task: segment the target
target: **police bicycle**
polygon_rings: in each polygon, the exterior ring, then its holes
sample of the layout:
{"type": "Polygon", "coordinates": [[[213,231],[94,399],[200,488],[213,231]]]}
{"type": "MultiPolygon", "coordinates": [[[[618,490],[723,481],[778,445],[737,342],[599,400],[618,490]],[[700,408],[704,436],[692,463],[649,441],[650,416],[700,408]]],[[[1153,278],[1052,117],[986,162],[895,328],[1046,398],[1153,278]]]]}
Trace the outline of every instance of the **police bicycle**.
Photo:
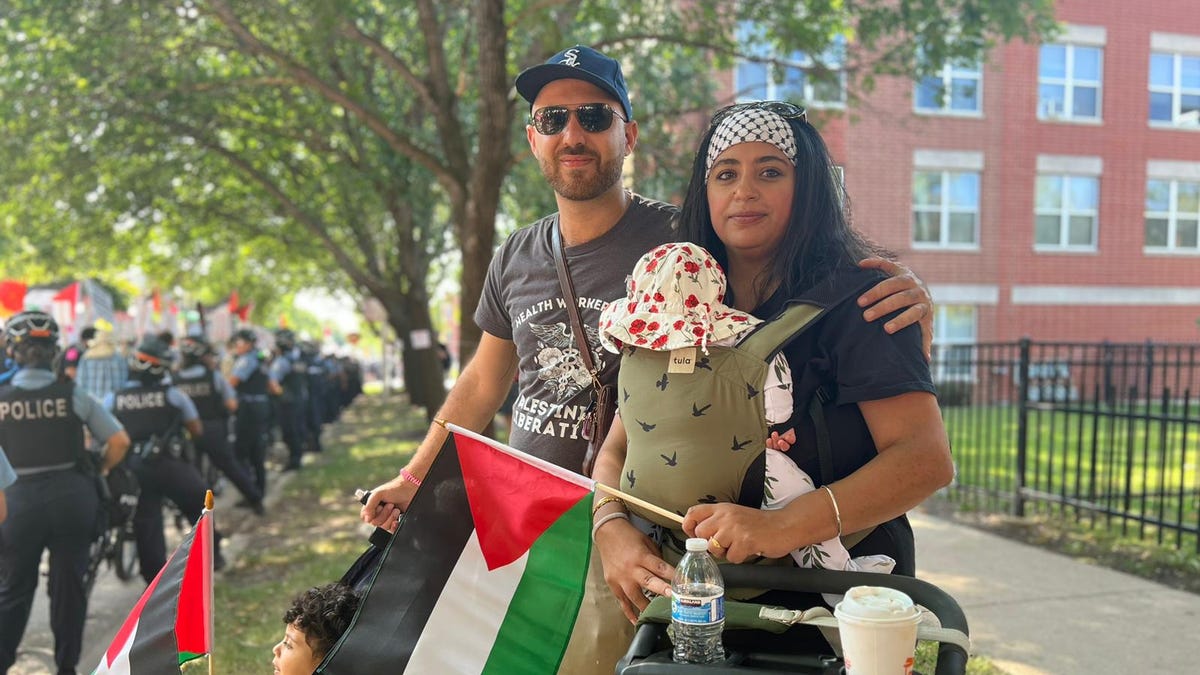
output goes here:
{"type": "Polygon", "coordinates": [[[88,565],[83,579],[86,595],[90,595],[101,568],[106,562],[121,581],[128,581],[136,574],[138,562],[133,522],[140,492],[136,478],[131,470],[122,462],[105,476],[99,476],[98,466],[95,475],[101,503],[97,519],[97,535],[91,544],[88,565]]]}

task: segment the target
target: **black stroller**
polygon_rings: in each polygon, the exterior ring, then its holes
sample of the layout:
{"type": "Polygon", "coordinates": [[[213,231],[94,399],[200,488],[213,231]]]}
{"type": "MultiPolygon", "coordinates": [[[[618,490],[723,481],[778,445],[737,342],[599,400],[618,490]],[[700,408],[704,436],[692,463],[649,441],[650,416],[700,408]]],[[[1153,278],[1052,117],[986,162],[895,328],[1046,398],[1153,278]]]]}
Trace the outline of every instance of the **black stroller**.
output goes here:
{"type": "MultiPolygon", "coordinates": [[[[910,577],[806,568],[747,565],[721,565],[726,587],[765,588],[786,591],[823,593],[843,593],[853,586],[863,585],[886,586],[905,592],[918,604],[932,612],[940,621],[942,629],[934,639],[940,643],[935,675],[961,675],[966,671],[968,625],[962,610],[953,598],[935,585],[910,577]]],[[[842,660],[832,653],[798,653],[789,635],[796,626],[765,641],[756,641],[753,648],[728,647],[726,659],[722,663],[703,665],[678,664],[673,661],[665,623],[643,623],[637,630],[627,653],[617,665],[617,675],[668,675],[684,673],[708,673],[730,675],[804,673],[824,675],[837,675],[844,672],[842,660]]]]}

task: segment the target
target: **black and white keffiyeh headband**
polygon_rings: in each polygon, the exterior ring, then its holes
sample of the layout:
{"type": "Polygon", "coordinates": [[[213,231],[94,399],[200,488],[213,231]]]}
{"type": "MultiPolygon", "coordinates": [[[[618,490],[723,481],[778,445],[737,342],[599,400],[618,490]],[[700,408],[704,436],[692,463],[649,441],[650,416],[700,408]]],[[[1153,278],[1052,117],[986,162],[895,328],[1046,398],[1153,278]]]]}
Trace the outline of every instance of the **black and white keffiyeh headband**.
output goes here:
{"type": "Polygon", "coordinates": [[[706,160],[706,182],[717,157],[731,146],[748,142],[764,142],[775,146],[789,158],[794,165],[796,161],[797,148],[793,129],[783,117],[772,111],[756,108],[748,108],[733,112],[723,119],[713,133],[709,145],[706,160]]]}

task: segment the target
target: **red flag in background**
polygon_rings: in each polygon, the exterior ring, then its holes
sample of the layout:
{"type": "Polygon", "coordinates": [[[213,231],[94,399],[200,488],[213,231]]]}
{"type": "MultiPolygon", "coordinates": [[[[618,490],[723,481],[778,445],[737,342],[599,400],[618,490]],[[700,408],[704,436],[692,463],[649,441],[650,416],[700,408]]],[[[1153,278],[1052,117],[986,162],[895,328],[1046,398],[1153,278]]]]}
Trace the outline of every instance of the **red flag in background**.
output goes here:
{"type": "Polygon", "coordinates": [[[27,286],[23,282],[12,280],[4,280],[0,282],[0,317],[6,317],[21,311],[23,309],[25,296],[27,292],[27,286]]]}
{"type": "Polygon", "coordinates": [[[286,314],[280,313],[278,321],[278,328],[288,328],[288,319],[286,314]]]}
{"type": "Polygon", "coordinates": [[[229,296],[228,305],[229,312],[232,314],[238,313],[239,309],[239,298],[238,293],[235,288],[229,296]]]}
{"type": "Polygon", "coordinates": [[[152,293],[152,309],[155,314],[161,313],[162,309],[162,300],[160,292],[156,287],[152,293]]]}
{"type": "Polygon", "coordinates": [[[205,512],[141,596],[103,656],[93,675],[123,674],[132,675],[178,675],[181,665],[210,653],[213,645],[212,600],[213,531],[211,513],[205,512]]]}
{"type": "Polygon", "coordinates": [[[250,311],[251,313],[253,306],[252,302],[238,308],[235,313],[243,323],[249,320],[250,311]]]}

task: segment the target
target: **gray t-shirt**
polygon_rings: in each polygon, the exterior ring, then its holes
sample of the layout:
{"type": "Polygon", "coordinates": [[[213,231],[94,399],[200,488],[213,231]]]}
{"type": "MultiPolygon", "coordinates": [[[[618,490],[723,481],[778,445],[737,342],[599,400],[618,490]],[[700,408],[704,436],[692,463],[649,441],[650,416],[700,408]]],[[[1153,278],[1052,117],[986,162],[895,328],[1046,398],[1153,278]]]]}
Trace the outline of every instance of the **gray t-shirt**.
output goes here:
{"type": "MultiPolygon", "coordinates": [[[[587,443],[579,434],[579,423],[590,400],[591,378],[582,363],[563,300],[552,249],[552,233],[558,222],[556,213],[514,233],[499,249],[490,263],[484,289],[474,317],[478,327],[491,335],[514,342],[519,360],[519,394],[513,407],[510,445],[573,471],[580,471],[587,443]]],[[[601,369],[600,380],[615,386],[619,357],[600,348],[598,337],[599,314],[608,302],[625,296],[625,280],[639,258],[652,247],[675,239],[672,228],[677,207],[634,195],[627,211],[612,229],[595,240],[566,249],[566,256],[593,360],[601,369]]]]}

